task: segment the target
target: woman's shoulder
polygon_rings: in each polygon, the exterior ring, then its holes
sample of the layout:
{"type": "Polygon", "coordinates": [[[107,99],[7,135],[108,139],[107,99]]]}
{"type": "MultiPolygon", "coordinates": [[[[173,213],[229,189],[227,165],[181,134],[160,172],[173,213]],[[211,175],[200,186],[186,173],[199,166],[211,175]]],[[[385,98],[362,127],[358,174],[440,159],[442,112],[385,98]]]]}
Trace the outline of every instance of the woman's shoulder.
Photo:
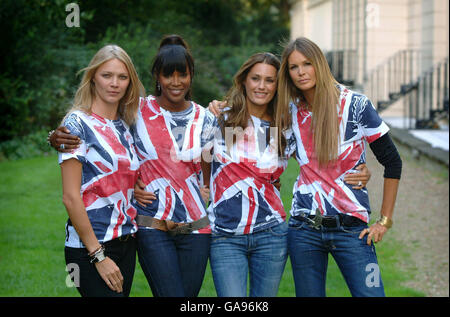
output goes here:
{"type": "Polygon", "coordinates": [[[341,84],[337,84],[337,88],[339,89],[341,98],[346,98],[350,97],[360,99],[368,99],[368,97],[364,94],[363,93],[349,88],[341,84]]]}
{"type": "Polygon", "coordinates": [[[80,137],[82,137],[84,133],[82,132],[84,131],[83,126],[88,120],[89,115],[84,112],[84,111],[79,110],[76,110],[69,112],[66,116],[64,120],[63,125],[64,126],[70,130],[72,134],[74,134],[80,137]]]}
{"type": "Polygon", "coordinates": [[[66,116],[63,123],[65,125],[72,123],[76,123],[81,124],[81,121],[86,121],[89,115],[83,111],[81,110],[71,110],[66,116]]]}
{"type": "Polygon", "coordinates": [[[339,96],[340,101],[339,104],[342,105],[347,108],[364,109],[367,105],[371,105],[371,101],[370,100],[366,95],[361,92],[356,91],[348,88],[342,85],[339,85],[340,93],[340,98],[339,96]]]}

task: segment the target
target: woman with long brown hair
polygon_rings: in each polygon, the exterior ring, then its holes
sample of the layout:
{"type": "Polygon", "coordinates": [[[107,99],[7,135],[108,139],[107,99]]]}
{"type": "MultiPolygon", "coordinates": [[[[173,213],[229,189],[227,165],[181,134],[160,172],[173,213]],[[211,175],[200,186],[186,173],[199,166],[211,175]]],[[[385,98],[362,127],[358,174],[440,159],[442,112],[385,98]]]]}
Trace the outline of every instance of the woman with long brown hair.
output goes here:
{"type": "Polygon", "coordinates": [[[250,276],[249,296],[276,296],[287,258],[287,225],[285,221],[286,216],[278,189],[275,184],[287,165],[286,155],[280,155],[277,144],[278,132],[275,125],[277,74],[280,64],[278,58],[270,53],[257,53],[244,62],[234,77],[232,86],[225,98],[228,107],[219,115],[217,127],[223,133],[214,139],[212,170],[211,175],[211,203],[208,209],[208,215],[211,223],[212,233],[210,260],[213,278],[218,296],[247,296],[247,280],[250,276]]]}
{"type": "Polygon", "coordinates": [[[278,90],[277,124],[282,130],[292,127],[296,145],[296,158],[300,166],[300,173],[294,186],[289,226],[288,245],[293,271],[297,296],[325,296],[325,283],[329,252],[334,257],[353,296],[385,296],[373,242],[379,242],[391,225],[398,186],[401,173],[401,160],[395,146],[390,139],[387,126],[381,119],[370,101],[366,96],[350,90],[336,82],[332,75],[324,55],[318,46],[307,38],[299,38],[286,45],[282,57],[278,90]],[[355,172],[358,166],[366,161],[364,142],[368,142],[378,161],[385,167],[383,200],[380,220],[368,227],[371,212],[367,188],[355,189],[343,182],[345,175],[355,172]]]}

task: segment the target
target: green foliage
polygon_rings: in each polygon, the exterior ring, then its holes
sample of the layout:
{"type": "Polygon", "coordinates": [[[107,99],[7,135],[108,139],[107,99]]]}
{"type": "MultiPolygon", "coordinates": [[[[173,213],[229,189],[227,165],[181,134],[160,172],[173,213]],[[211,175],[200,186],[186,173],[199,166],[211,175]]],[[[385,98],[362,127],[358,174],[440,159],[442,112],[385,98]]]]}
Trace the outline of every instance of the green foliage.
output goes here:
{"type": "Polygon", "coordinates": [[[82,44],[83,28],[66,28],[65,23],[65,1],[41,0],[37,1],[13,0],[0,1],[1,20],[0,25],[2,30],[0,37],[2,43],[8,43],[0,47],[0,53],[4,62],[1,66],[0,105],[4,114],[0,118],[0,141],[10,140],[15,137],[24,135],[50,125],[50,121],[58,116],[58,108],[62,104],[60,94],[74,84],[69,81],[74,77],[74,68],[78,67],[76,58],[72,56],[73,48],[82,44]]]}
{"type": "Polygon", "coordinates": [[[222,98],[232,84],[232,77],[242,63],[252,54],[259,51],[277,52],[280,39],[287,36],[289,0],[182,0],[136,0],[131,6],[127,0],[78,1],[80,12],[80,27],[67,27],[65,22],[68,14],[65,9],[68,1],[60,0],[2,0],[0,4],[0,41],[7,44],[0,47],[1,58],[5,62],[0,64],[0,107],[2,111],[0,118],[0,158],[22,157],[20,153],[38,153],[29,149],[12,152],[13,144],[22,144],[25,136],[30,134],[37,135],[35,131],[48,130],[56,127],[69,107],[81,77],[75,75],[87,65],[95,52],[105,44],[114,43],[124,48],[132,58],[148,94],[152,93],[154,85],[149,70],[161,38],[164,34],[181,34],[190,45],[196,64],[195,76],[193,84],[193,100],[205,106],[210,100],[222,98]]]}
{"type": "Polygon", "coordinates": [[[52,152],[54,152],[49,146],[46,141],[48,131],[44,130],[41,130],[34,133],[25,136],[20,138],[16,138],[0,143],[0,161],[7,159],[12,160],[22,158],[29,158],[38,156],[47,155],[52,152]]]}

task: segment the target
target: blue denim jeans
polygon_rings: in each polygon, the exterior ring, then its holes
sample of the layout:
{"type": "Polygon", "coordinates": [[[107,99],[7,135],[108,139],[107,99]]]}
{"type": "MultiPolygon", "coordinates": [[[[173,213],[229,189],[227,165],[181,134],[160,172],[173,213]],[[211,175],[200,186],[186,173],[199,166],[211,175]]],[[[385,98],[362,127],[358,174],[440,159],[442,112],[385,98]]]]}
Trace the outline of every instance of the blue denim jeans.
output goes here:
{"type": "Polygon", "coordinates": [[[353,226],[349,227],[341,225],[335,228],[327,228],[321,227],[317,230],[304,221],[300,221],[291,217],[289,221],[288,247],[293,271],[296,293],[297,297],[326,297],[325,288],[328,260],[328,254],[331,253],[344,277],[352,296],[359,297],[381,297],[385,296],[374,245],[367,245],[367,234],[363,239],[359,239],[359,234],[368,225],[353,226]]]}
{"type": "Polygon", "coordinates": [[[210,260],[211,268],[217,295],[221,297],[243,297],[247,296],[247,276],[250,275],[250,288],[249,293],[251,297],[272,297],[276,296],[287,259],[287,224],[284,222],[260,232],[243,235],[234,235],[212,234],[210,260]]]}
{"type": "Polygon", "coordinates": [[[209,255],[211,234],[180,234],[175,236],[171,236],[166,232],[155,229],[139,229],[137,235],[138,246],[137,248],[139,261],[154,296],[157,297],[194,297],[198,296],[204,277],[209,255]]]}

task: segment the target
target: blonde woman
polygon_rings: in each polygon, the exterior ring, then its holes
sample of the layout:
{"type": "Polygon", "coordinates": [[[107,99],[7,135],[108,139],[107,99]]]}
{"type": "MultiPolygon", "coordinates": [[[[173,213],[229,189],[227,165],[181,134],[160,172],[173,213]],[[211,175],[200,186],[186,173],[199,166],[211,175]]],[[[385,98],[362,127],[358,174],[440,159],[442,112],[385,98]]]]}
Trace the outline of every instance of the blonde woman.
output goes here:
{"type": "Polygon", "coordinates": [[[128,296],[130,291],[135,268],[136,250],[135,234],[137,230],[136,218],[136,209],[130,204],[139,166],[139,162],[133,146],[133,139],[128,127],[135,122],[140,96],[144,94],[144,90],[131,60],[125,51],[116,45],[107,45],[98,51],[84,70],[83,78],[75,96],[72,108],[63,120],[63,126],[80,140],[78,147],[58,155],[62,175],[63,199],[69,218],[66,227],[65,254],[66,263],[75,266],[74,274],[79,274],[79,284],[77,288],[82,296],[128,296]]]}
{"type": "Polygon", "coordinates": [[[307,38],[298,38],[287,45],[284,49],[279,77],[277,125],[283,129],[292,128],[296,145],[296,157],[301,170],[293,189],[293,199],[290,213],[288,242],[297,296],[325,296],[325,281],[329,253],[335,258],[353,296],[385,296],[373,242],[379,242],[391,225],[402,164],[400,157],[388,134],[388,128],[378,115],[370,100],[365,96],[350,90],[336,82],[331,73],[326,60],[319,47],[307,38]],[[368,142],[377,159],[385,168],[384,188],[380,219],[368,228],[371,210],[366,188],[353,188],[344,182],[344,177],[355,172],[358,166],[366,161],[364,142],[368,142]]]}

